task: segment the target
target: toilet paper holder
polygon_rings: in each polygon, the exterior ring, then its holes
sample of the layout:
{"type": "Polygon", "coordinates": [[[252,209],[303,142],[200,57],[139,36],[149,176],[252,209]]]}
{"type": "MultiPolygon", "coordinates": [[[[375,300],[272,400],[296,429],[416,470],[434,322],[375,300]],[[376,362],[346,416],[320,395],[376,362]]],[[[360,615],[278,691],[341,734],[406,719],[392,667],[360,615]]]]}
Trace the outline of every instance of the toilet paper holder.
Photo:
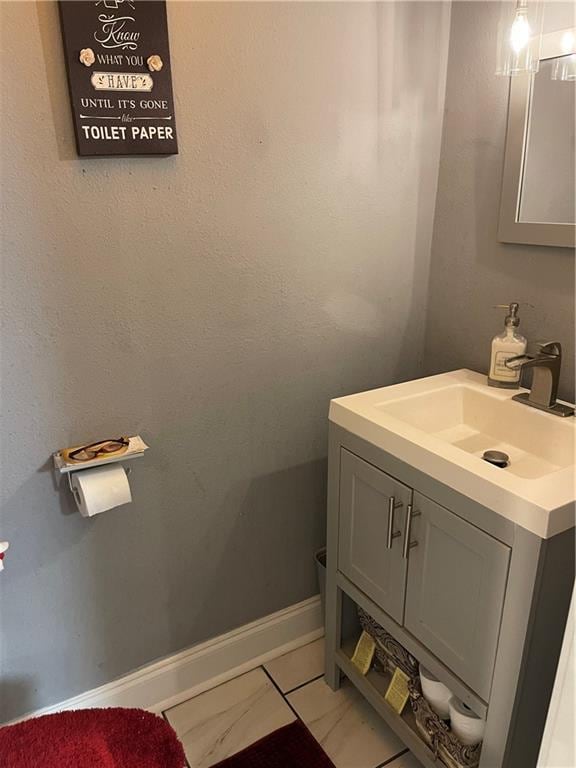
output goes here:
{"type": "Polygon", "coordinates": [[[79,509],[81,505],[80,494],[74,476],[95,468],[101,468],[107,465],[121,463],[126,476],[130,476],[132,469],[124,466],[124,462],[137,458],[141,458],[149,447],[138,434],[127,438],[128,443],[126,451],[110,456],[97,455],[93,458],[82,462],[72,462],[68,457],[71,449],[58,451],[52,455],[56,474],[67,475],[68,486],[79,509]]]}

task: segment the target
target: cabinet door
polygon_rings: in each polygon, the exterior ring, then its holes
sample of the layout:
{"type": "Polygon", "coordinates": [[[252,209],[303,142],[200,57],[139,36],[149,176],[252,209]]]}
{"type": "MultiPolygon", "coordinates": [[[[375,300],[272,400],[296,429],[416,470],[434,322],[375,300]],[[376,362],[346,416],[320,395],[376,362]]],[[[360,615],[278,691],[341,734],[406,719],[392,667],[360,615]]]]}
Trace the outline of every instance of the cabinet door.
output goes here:
{"type": "Polygon", "coordinates": [[[510,550],[507,546],[420,494],[415,493],[411,540],[413,545],[409,552],[409,559],[405,619],[406,628],[487,702],[489,697],[507,579],[510,550]]]}
{"type": "Polygon", "coordinates": [[[360,589],[398,622],[402,624],[405,592],[407,562],[402,556],[402,534],[407,506],[411,499],[411,489],[342,448],[341,459],[339,537],[339,569],[360,589]],[[393,519],[389,538],[388,527],[392,503],[394,504],[393,519]]]}

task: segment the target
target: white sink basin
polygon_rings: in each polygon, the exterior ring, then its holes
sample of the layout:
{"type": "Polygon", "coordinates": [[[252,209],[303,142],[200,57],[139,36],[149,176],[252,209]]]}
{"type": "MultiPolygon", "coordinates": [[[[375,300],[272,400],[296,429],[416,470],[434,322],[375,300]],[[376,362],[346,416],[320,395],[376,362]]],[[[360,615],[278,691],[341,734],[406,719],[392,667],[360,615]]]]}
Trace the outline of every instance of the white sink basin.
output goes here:
{"type": "Polygon", "coordinates": [[[574,464],[574,431],[572,423],[557,417],[543,418],[543,413],[512,401],[509,391],[505,400],[494,396],[491,389],[485,392],[469,386],[456,384],[439,390],[411,396],[376,407],[383,412],[466,452],[481,458],[484,451],[493,449],[507,453],[511,464],[504,470],[523,478],[538,478],[574,464]]]}
{"type": "Polygon", "coordinates": [[[332,400],[329,419],[343,427],[544,538],[574,526],[576,431],[575,417],[560,418],[511,400],[516,392],[488,387],[484,376],[466,369],[332,400]],[[510,457],[510,464],[504,470],[486,463],[481,457],[485,450],[503,451],[510,457]]]}

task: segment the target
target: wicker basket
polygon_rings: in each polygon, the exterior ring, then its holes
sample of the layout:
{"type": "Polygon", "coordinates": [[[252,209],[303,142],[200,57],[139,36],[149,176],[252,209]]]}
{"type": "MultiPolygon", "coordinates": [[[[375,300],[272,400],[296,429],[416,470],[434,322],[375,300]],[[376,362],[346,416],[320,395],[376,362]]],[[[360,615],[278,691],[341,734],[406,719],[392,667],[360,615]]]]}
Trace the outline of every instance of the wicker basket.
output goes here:
{"type": "Polygon", "coordinates": [[[419,663],[412,655],[371,617],[358,606],[358,614],[361,627],[376,641],[375,660],[375,670],[383,674],[392,675],[398,666],[409,678],[410,704],[415,716],[416,725],[420,735],[434,753],[435,758],[439,758],[449,768],[476,768],[479,763],[481,744],[470,746],[462,744],[453,734],[448,725],[432,709],[422,694],[419,676],[419,663]]]}
{"type": "Polygon", "coordinates": [[[409,682],[410,698],[411,707],[415,715],[417,727],[423,739],[430,747],[434,753],[435,757],[439,757],[448,768],[476,768],[479,762],[482,743],[472,746],[463,744],[454,735],[446,722],[442,720],[432,709],[422,694],[419,679],[412,678],[409,682]]]}
{"type": "Polygon", "coordinates": [[[397,666],[411,678],[418,678],[419,665],[417,660],[399,643],[371,617],[363,609],[358,606],[358,615],[361,626],[376,642],[375,658],[377,662],[374,667],[380,672],[392,675],[397,666]]]}

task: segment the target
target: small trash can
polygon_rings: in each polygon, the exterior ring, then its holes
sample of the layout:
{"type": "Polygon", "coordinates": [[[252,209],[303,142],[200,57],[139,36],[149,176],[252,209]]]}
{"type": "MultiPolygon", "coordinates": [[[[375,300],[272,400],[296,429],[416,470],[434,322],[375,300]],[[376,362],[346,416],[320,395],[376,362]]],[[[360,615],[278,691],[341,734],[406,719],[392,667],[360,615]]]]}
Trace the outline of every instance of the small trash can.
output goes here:
{"type": "MultiPolygon", "coordinates": [[[[355,603],[345,595],[343,595],[342,610],[342,638],[346,639],[358,636],[360,627],[355,603]]],[[[315,552],[315,560],[318,578],[322,609],[322,614],[325,621],[326,601],[326,546],[315,552]]]]}
{"type": "Polygon", "coordinates": [[[315,559],[320,595],[321,597],[322,613],[325,617],[325,606],[326,584],[326,547],[324,547],[315,552],[315,559]]]}

